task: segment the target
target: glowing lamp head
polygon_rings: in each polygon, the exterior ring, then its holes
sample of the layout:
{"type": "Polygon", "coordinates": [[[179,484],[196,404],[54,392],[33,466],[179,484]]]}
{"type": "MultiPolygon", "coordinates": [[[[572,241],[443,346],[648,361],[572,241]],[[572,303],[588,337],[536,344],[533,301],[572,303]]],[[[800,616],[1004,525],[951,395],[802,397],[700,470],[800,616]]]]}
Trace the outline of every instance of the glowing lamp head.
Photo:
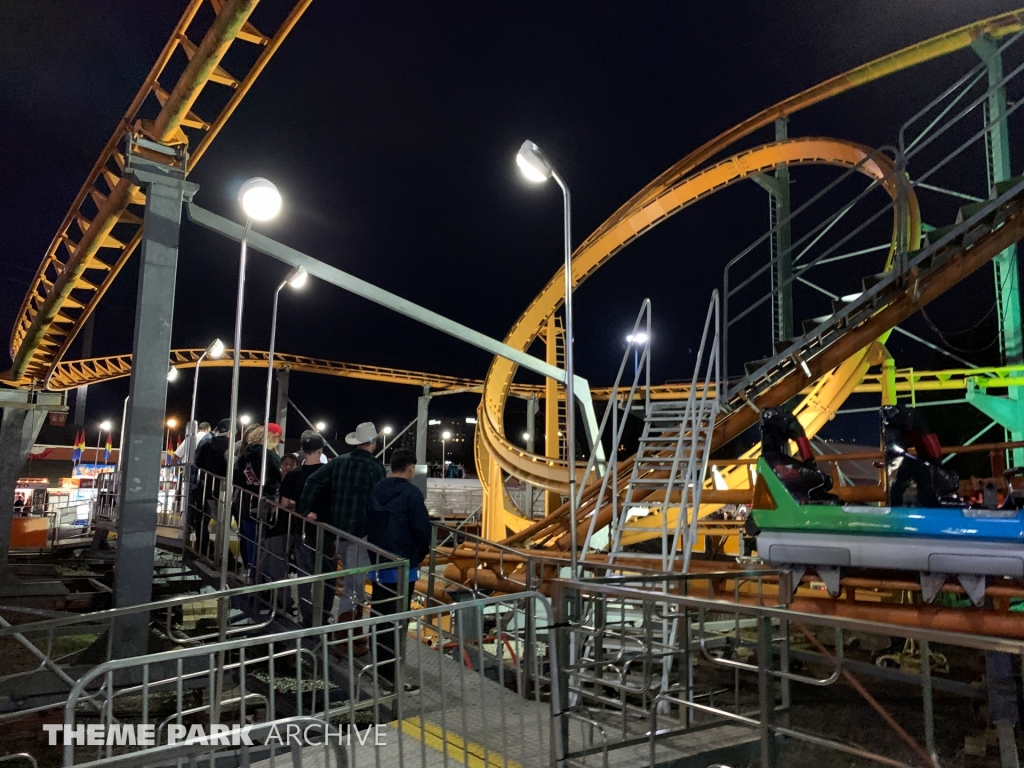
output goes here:
{"type": "Polygon", "coordinates": [[[387,435],[391,435],[394,429],[390,426],[385,426],[382,430],[382,434],[387,435]]]}
{"type": "Polygon", "coordinates": [[[308,282],[308,273],[304,267],[300,266],[292,271],[286,278],[287,284],[294,289],[301,289],[308,282]]]}
{"type": "Polygon", "coordinates": [[[639,345],[646,344],[649,338],[647,334],[643,332],[639,332],[635,334],[631,334],[627,336],[627,342],[632,343],[639,345]]]}
{"type": "Polygon", "coordinates": [[[530,181],[537,183],[544,182],[552,176],[553,168],[544,156],[539,147],[533,141],[525,140],[516,156],[516,162],[525,178],[530,181]]]}
{"type": "Polygon", "coordinates": [[[244,426],[248,426],[251,422],[251,418],[248,414],[244,414],[238,417],[238,421],[244,426]]]}
{"type": "Polygon", "coordinates": [[[179,375],[178,369],[173,367],[168,370],[167,377],[167,382],[174,382],[178,379],[179,375]]]}
{"type": "Polygon", "coordinates": [[[530,438],[530,436],[528,432],[524,433],[523,432],[523,437],[524,441],[528,441],[530,438]]]}
{"type": "Polygon", "coordinates": [[[169,418],[166,422],[166,426],[170,429],[176,428],[178,424],[177,420],[174,418],[169,418]]]}
{"type": "Polygon", "coordinates": [[[265,178],[258,177],[246,181],[240,188],[238,198],[242,209],[246,216],[257,221],[266,221],[274,218],[280,212],[282,201],[281,196],[275,185],[265,178]]]}
{"type": "Polygon", "coordinates": [[[447,431],[444,431],[442,435],[442,439],[446,441],[450,439],[451,437],[451,433],[447,431]]]}
{"type": "Polygon", "coordinates": [[[326,428],[326,423],[322,421],[318,421],[315,425],[315,428],[317,431],[322,433],[326,428]]]}
{"type": "Polygon", "coordinates": [[[112,424],[110,420],[105,420],[100,423],[99,427],[101,431],[105,431],[109,432],[112,428],[112,424]]]}
{"type": "Polygon", "coordinates": [[[220,358],[225,353],[225,344],[218,338],[209,346],[208,356],[215,359],[220,358]]]}

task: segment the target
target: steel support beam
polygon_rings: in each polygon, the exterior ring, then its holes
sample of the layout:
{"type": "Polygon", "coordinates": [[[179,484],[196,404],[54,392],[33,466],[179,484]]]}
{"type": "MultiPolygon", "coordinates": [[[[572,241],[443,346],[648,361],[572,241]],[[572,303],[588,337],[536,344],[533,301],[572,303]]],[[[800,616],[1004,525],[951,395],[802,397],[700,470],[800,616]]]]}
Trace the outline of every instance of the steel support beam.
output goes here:
{"type": "Polygon", "coordinates": [[[50,410],[65,410],[63,398],[59,395],[51,393],[33,393],[16,390],[1,390],[0,395],[0,406],[2,413],[0,420],[0,596],[9,596],[35,594],[53,594],[66,592],[58,581],[40,590],[38,585],[24,584],[18,581],[10,571],[8,553],[10,548],[13,519],[13,501],[17,482],[29,453],[50,410]]]}
{"type": "MultiPolygon", "coordinates": [[[[178,155],[176,168],[149,161],[129,152],[128,170],[134,183],[147,190],[137,298],[132,371],[126,417],[118,523],[114,579],[114,606],[120,608],[151,601],[161,460],[167,389],[167,374],[170,349],[179,236],[183,202],[193,195],[198,186],[185,181],[184,155],[178,155]]],[[[111,633],[111,658],[120,658],[147,653],[149,616],[143,613],[117,619],[111,633]]]]}
{"type": "MultiPolygon", "coordinates": [[[[92,352],[95,322],[95,313],[91,314],[83,327],[81,353],[82,360],[92,358],[92,352]]],[[[73,423],[78,426],[84,426],[86,413],[88,385],[77,387],[75,399],[75,406],[73,423]]]]}
{"type": "MultiPolygon", "coordinates": [[[[281,426],[283,436],[287,435],[287,429],[288,394],[290,375],[290,368],[286,366],[278,369],[276,373],[277,385],[276,414],[275,418],[277,423],[281,426]]],[[[278,452],[283,456],[284,452],[285,441],[283,438],[278,448],[278,452]]]]}
{"type": "MultiPolygon", "coordinates": [[[[985,125],[990,130],[986,136],[986,165],[988,188],[1011,177],[1006,91],[997,86],[1004,76],[1002,58],[997,44],[989,35],[976,38],[971,47],[986,65],[990,92],[984,110],[985,125]]],[[[993,259],[998,333],[1001,355],[1004,366],[1024,363],[1024,341],[1022,337],[1022,320],[1019,279],[1019,267],[1016,245],[1012,245],[993,259]]],[[[1009,466],[1024,466],[1024,449],[1015,449],[1008,454],[1009,466]]],[[[1007,440],[1016,441],[1024,439],[1024,432],[1010,428],[1007,440]]],[[[1008,390],[1008,398],[1016,403],[1021,397],[1020,388],[1013,387],[1008,390]]]]}
{"type": "MultiPolygon", "coordinates": [[[[526,433],[527,437],[526,442],[526,448],[528,452],[535,453],[536,420],[537,412],[537,400],[536,396],[531,395],[527,400],[526,433]]],[[[523,511],[527,517],[532,520],[534,516],[533,491],[533,486],[528,483],[524,483],[525,493],[525,498],[523,511]]]]}
{"type": "Polygon", "coordinates": [[[417,399],[417,407],[416,442],[415,447],[416,459],[417,465],[427,465],[427,459],[428,431],[429,415],[429,405],[432,397],[429,393],[429,385],[424,385],[424,394],[417,399]]]}

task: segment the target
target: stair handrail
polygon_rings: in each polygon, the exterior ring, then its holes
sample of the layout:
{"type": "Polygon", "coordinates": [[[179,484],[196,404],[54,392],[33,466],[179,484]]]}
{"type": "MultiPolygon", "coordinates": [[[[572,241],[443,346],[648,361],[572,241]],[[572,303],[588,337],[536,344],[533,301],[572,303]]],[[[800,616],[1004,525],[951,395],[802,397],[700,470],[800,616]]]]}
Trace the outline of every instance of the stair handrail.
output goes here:
{"type": "MultiPolygon", "coordinates": [[[[620,385],[633,349],[627,347],[612,387],[610,396],[597,433],[595,444],[602,439],[610,421],[611,427],[611,449],[613,457],[617,457],[618,448],[625,428],[630,407],[636,398],[637,389],[643,379],[645,415],[649,411],[651,386],[650,379],[650,343],[652,308],[650,299],[644,299],[632,329],[634,336],[643,329],[649,341],[642,345],[643,349],[634,368],[634,375],[624,401],[627,409],[620,423],[618,416],[620,385]]],[[[612,486],[611,501],[613,512],[613,525],[618,515],[618,473],[616,460],[609,460],[602,477],[600,490],[589,514],[590,522],[580,555],[580,561],[585,560],[595,528],[597,510],[602,508],[610,480],[612,486]]],[[[597,452],[593,452],[579,486],[576,509],[581,509],[582,495],[592,471],[594,471],[597,452]]],[[[578,520],[571,523],[578,526],[578,520]]]]}

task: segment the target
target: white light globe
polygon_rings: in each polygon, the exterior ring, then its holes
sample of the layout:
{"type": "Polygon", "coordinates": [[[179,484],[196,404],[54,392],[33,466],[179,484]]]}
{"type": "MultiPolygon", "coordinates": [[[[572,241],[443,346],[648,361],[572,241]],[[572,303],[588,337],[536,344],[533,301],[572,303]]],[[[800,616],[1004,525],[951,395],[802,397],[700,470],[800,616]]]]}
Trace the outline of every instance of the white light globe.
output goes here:
{"type": "Polygon", "coordinates": [[[446,431],[442,435],[442,439],[446,441],[450,439],[451,437],[451,433],[446,431]]]}
{"type": "Polygon", "coordinates": [[[238,198],[243,211],[247,217],[257,221],[266,221],[274,218],[280,212],[282,201],[281,196],[275,185],[265,178],[258,177],[246,181],[240,188],[238,198]]]}
{"type": "Polygon", "coordinates": [[[390,426],[387,426],[383,427],[382,432],[384,435],[388,435],[392,434],[393,430],[394,429],[390,426]]]}
{"type": "Polygon", "coordinates": [[[216,339],[209,348],[208,356],[215,359],[219,358],[225,353],[225,345],[220,339],[216,339]]]}
{"type": "Polygon", "coordinates": [[[99,426],[101,431],[110,431],[112,427],[112,423],[108,420],[104,420],[99,426]]]}
{"type": "Polygon", "coordinates": [[[248,414],[244,414],[238,417],[238,421],[244,426],[248,426],[251,422],[251,418],[248,414]]]}
{"type": "Polygon", "coordinates": [[[173,382],[177,380],[179,375],[178,369],[173,367],[168,370],[167,377],[167,382],[173,382]]]}
{"type": "Polygon", "coordinates": [[[320,421],[315,424],[316,431],[321,433],[326,429],[326,425],[324,422],[320,421]]]}
{"type": "Polygon", "coordinates": [[[516,161],[523,175],[527,180],[537,183],[543,182],[552,176],[553,169],[536,144],[529,140],[525,140],[516,156],[516,161]]]}

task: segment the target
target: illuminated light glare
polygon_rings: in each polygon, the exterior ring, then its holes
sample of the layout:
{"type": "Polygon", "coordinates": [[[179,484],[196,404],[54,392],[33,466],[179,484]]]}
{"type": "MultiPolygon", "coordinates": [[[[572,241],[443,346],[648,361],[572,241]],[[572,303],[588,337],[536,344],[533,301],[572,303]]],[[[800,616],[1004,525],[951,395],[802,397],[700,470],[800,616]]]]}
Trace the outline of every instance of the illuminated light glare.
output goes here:
{"type": "Polygon", "coordinates": [[[110,420],[105,420],[100,423],[99,427],[101,431],[110,431],[112,428],[112,424],[110,420]]]}
{"type": "Polygon", "coordinates": [[[451,437],[451,433],[447,431],[445,431],[442,435],[442,439],[446,441],[450,439],[451,437]]]}
{"type": "Polygon", "coordinates": [[[428,425],[431,426],[440,425],[441,421],[436,419],[432,419],[428,421],[428,425]]]}
{"type": "Polygon", "coordinates": [[[523,433],[523,439],[527,441],[530,439],[530,436],[528,432],[527,433],[523,433]]]}
{"type": "Polygon", "coordinates": [[[238,417],[238,421],[244,426],[248,426],[251,422],[251,418],[248,414],[244,414],[238,417]]]}
{"type": "Polygon", "coordinates": [[[318,421],[315,425],[316,430],[319,432],[323,432],[326,428],[326,423],[322,421],[318,421]]]}
{"type": "Polygon", "coordinates": [[[304,267],[298,266],[286,279],[287,283],[294,289],[300,289],[308,282],[308,273],[304,267]]]}
{"type": "Polygon", "coordinates": [[[477,419],[474,417],[466,417],[465,419],[465,423],[468,424],[477,424],[477,419]]]}
{"type": "Polygon", "coordinates": [[[265,178],[258,177],[246,181],[240,188],[238,198],[243,211],[247,217],[257,221],[266,221],[275,217],[280,212],[282,201],[281,196],[275,185],[265,178]]]}
{"type": "Polygon", "coordinates": [[[635,334],[631,334],[626,337],[627,342],[631,343],[635,343],[639,345],[646,344],[649,339],[648,335],[643,332],[635,334]]]}
{"type": "Polygon", "coordinates": [[[177,380],[179,376],[178,369],[173,367],[168,370],[167,377],[167,382],[173,382],[177,380]]]}
{"type": "Polygon", "coordinates": [[[517,164],[526,180],[536,183],[544,182],[552,176],[553,170],[551,166],[543,156],[538,146],[530,140],[525,140],[516,156],[517,164]]]}
{"type": "Polygon", "coordinates": [[[388,435],[392,434],[393,430],[394,429],[390,426],[387,426],[383,427],[382,432],[384,435],[388,435]]]}
{"type": "Polygon", "coordinates": [[[169,429],[173,429],[177,427],[178,421],[174,418],[169,418],[166,423],[166,425],[169,429]]]}
{"type": "Polygon", "coordinates": [[[208,356],[215,359],[221,357],[225,351],[225,345],[219,338],[214,340],[214,341],[209,348],[208,356]]]}

